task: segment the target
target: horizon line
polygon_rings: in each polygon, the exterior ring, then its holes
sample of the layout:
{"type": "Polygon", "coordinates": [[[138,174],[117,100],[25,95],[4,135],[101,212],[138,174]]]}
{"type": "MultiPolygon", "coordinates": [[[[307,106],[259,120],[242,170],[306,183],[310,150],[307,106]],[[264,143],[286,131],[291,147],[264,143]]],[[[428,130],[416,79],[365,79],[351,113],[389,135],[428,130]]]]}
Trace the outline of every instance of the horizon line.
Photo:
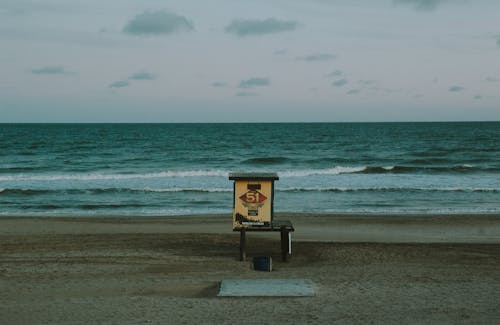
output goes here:
{"type": "Polygon", "coordinates": [[[202,121],[194,122],[0,122],[0,125],[25,124],[55,124],[59,125],[70,124],[357,124],[355,123],[364,124],[391,123],[395,124],[400,123],[498,123],[500,120],[437,120],[419,121],[403,120],[401,121],[326,121],[275,121],[271,122],[245,121],[215,122],[200,122],[202,121]]]}

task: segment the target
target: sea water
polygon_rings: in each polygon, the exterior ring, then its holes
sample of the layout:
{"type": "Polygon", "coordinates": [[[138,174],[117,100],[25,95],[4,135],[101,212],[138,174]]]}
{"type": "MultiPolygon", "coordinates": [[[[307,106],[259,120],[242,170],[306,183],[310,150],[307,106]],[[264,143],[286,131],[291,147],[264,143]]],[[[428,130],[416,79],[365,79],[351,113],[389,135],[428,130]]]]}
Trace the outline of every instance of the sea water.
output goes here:
{"type": "Polygon", "coordinates": [[[239,171],[277,172],[280,178],[276,183],[275,211],[329,213],[500,213],[500,122],[468,122],[464,123],[341,123],[243,124],[0,124],[0,215],[94,216],[109,215],[154,216],[207,213],[230,213],[232,208],[232,182],[228,180],[228,172],[239,171]]]}

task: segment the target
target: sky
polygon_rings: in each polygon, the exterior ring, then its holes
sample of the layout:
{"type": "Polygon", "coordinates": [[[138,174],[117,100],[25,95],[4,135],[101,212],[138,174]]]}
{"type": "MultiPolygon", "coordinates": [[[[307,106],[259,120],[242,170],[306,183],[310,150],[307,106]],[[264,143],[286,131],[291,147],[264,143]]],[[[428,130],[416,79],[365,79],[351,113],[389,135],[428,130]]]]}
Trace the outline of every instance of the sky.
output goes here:
{"type": "Polygon", "coordinates": [[[276,122],[487,121],[500,120],[500,0],[215,0],[211,1],[103,0],[0,0],[0,122],[276,122]]]}

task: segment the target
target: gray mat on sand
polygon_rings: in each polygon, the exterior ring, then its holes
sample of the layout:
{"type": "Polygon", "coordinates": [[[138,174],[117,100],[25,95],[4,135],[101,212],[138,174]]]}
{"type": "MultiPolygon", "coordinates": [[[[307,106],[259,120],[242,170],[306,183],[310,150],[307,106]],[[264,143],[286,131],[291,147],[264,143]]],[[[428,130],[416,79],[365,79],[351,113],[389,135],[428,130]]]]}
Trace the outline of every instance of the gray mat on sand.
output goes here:
{"type": "Polygon", "coordinates": [[[221,281],[218,297],[253,296],[277,296],[281,297],[288,296],[292,297],[309,296],[314,296],[315,294],[314,286],[312,281],[308,279],[230,279],[221,281]]]}

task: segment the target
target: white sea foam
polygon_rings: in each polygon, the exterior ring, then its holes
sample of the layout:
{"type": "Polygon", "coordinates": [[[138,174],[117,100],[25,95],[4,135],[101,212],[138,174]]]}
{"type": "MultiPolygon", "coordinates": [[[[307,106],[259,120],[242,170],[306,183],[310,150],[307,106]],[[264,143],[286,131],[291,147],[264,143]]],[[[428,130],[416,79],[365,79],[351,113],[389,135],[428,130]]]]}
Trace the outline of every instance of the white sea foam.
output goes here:
{"type": "MultiPolygon", "coordinates": [[[[403,186],[399,187],[395,186],[362,186],[358,187],[354,186],[350,187],[281,187],[277,186],[276,191],[281,192],[346,192],[369,191],[403,191],[434,192],[500,192],[500,188],[482,187],[421,187],[403,186]]],[[[75,189],[71,190],[67,189],[59,190],[68,194],[72,194],[77,195],[83,193],[99,193],[128,192],[175,193],[188,192],[211,193],[229,193],[233,192],[233,188],[219,188],[186,187],[154,188],[146,187],[144,188],[105,188],[75,189]]],[[[58,190],[50,190],[12,189],[0,189],[0,193],[4,192],[9,195],[10,193],[32,195],[45,194],[49,192],[58,192],[58,190]]]]}
{"type": "Polygon", "coordinates": [[[380,187],[375,186],[371,187],[303,187],[296,187],[278,188],[277,191],[286,192],[344,192],[367,191],[419,191],[426,192],[424,191],[435,192],[499,192],[500,190],[499,188],[478,188],[456,187],[380,187]]]}
{"type": "Polygon", "coordinates": [[[155,192],[204,192],[211,193],[228,192],[232,192],[233,190],[229,188],[146,188],[142,189],[131,189],[134,191],[155,192]]]}
{"type": "MultiPolygon", "coordinates": [[[[230,172],[230,170],[216,169],[210,170],[178,170],[166,171],[138,174],[114,174],[92,173],[54,174],[29,174],[25,173],[19,174],[5,174],[0,176],[0,181],[90,181],[113,180],[153,179],[164,178],[218,177],[222,177],[227,178],[230,172]]],[[[336,166],[332,168],[316,169],[305,169],[278,171],[279,176],[285,178],[290,178],[307,177],[317,175],[333,176],[343,174],[361,173],[369,170],[370,168],[366,166],[336,166]]],[[[387,171],[395,170],[396,166],[386,166],[381,168],[387,171]]],[[[473,168],[473,166],[465,164],[461,168],[473,168]]],[[[259,172],[259,170],[249,170],[249,172],[259,172]]]]}
{"type": "Polygon", "coordinates": [[[305,177],[315,175],[335,175],[353,173],[357,173],[366,170],[367,166],[355,167],[351,167],[337,166],[333,168],[323,169],[319,169],[297,170],[293,170],[281,172],[277,173],[282,177],[305,177]]]}
{"type": "Polygon", "coordinates": [[[98,173],[64,174],[48,174],[44,175],[36,174],[21,174],[0,176],[0,181],[14,181],[19,180],[42,181],[78,180],[81,181],[112,180],[141,179],[176,177],[226,177],[229,172],[224,170],[194,170],[190,171],[164,171],[155,173],[135,174],[104,174],[98,173]]]}
{"type": "MultiPolygon", "coordinates": [[[[0,181],[62,181],[66,180],[83,181],[116,180],[139,179],[186,177],[226,177],[230,174],[228,170],[213,169],[215,170],[202,170],[168,171],[163,171],[154,173],[134,174],[113,174],[91,173],[57,174],[22,174],[6,175],[0,176],[0,181]]],[[[279,176],[286,177],[305,177],[315,175],[333,175],[353,173],[364,171],[367,167],[351,167],[337,166],[333,168],[321,169],[291,170],[278,172],[279,176]]]]}

